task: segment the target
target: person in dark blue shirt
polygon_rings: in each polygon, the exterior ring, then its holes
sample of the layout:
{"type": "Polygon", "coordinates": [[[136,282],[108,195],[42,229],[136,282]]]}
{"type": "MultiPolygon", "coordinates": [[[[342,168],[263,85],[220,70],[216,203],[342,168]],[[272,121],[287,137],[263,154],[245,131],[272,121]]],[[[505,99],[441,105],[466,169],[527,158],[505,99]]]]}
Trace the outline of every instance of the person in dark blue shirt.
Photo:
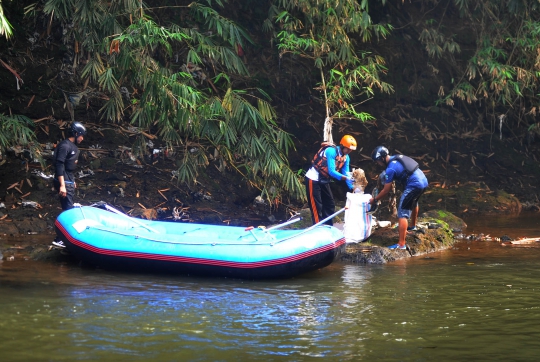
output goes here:
{"type": "MultiPolygon", "coordinates": [[[[305,181],[307,198],[312,217],[313,224],[317,224],[335,212],[335,204],[332,192],[330,188],[331,179],[347,182],[348,189],[352,189],[352,179],[350,175],[349,168],[350,159],[349,154],[358,147],[356,140],[351,135],[346,135],[342,137],[339,146],[324,143],[313,159],[311,168],[306,173],[305,181]]],[[[325,224],[332,226],[334,222],[330,218],[325,224]]]]}
{"type": "Polygon", "coordinates": [[[390,247],[392,249],[406,249],[406,242],[405,238],[408,230],[415,230],[419,209],[418,200],[425,191],[428,186],[428,181],[425,175],[419,168],[418,163],[411,158],[403,155],[399,155],[391,156],[387,148],[383,146],[378,146],[373,151],[371,157],[380,167],[385,167],[385,174],[384,187],[376,197],[370,199],[370,204],[375,203],[386,196],[390,192],[393,180],[402,185],[403,191],[398,208],[398,224],[399,238],[398,243],[390,247]],[[412,224],[409,227],[409,218],[412,224]]]}
{"type": "Polygon", "coordinates": [[[59,193],[62,210],[68,210],[73,208],[73,203],[74,193],[76,186],[74,174],[78,160],[79,152],[77,145],[82,142],[86,133],[86,128],[79,122],[75,122],[70,126],[69,137],[58,144],[54,152],[53,159],[53,167],[55,171],[54,182],[55,190],[59,193]]]}
{"type": "MultiPolygon", "coordinates": [[[[53,183],[55,189],[58,193],[61,205],[63,211],[74,208],[74,197],[76,185],[74,173],[78,161],[79,151],[77,145],[81,143],[86,135],[86,128],[79,122],[75,122],[71,124],[69,131],[69,136],[58,144],[53,155],[53,166],[55,173],[53,183]]],[[[65,246],[61,240],[55,240],[52,244],[63,249],[65,246]]]]}

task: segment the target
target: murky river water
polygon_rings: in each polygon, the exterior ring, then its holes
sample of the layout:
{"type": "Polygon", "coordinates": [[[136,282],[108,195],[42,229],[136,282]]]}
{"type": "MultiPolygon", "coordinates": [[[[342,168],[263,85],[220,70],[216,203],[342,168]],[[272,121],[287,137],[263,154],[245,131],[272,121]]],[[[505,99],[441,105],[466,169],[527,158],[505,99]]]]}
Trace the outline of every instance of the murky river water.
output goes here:
{"type": "MultiPolygon", "coordinates": [[[[0,361],[147,360],[165,361],[300,360],[322,357],[332,360],[393,360],[436,361],[495,360],[532,361],[540,357],[540,247],[505,247],[495,242],[475,242],[463,241],[452,250],[380,266],[362,266],[334,264],[323,270],[289,280],[271,281],[252,281],[125,274],[32,262],[3,261],[0,265],[0,361]]],[[[469,221],[468,231],[515,236],[540,236],[540,215],[515,219],[506,225],[507,218],[484,218],[469,221]]]]}

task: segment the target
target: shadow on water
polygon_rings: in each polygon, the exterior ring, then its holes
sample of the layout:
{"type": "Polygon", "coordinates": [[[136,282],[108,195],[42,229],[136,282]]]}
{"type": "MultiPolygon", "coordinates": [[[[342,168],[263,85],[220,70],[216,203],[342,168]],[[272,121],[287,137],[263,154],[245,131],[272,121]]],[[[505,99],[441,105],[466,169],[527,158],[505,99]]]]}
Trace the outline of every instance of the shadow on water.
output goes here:
{"type": "Polygon", "coordinates": [[[496,237],[507,235],[512,238],[533,237],[540,237],[540,213],[522,213],[518,215],[496,215],[490,216],[472,215],[462,217],[469,227],[464,231],[468,234],[477,234],[482,233],[496,237]]]}
{"type": "MultiPolygon", "coordinates": [[[[458,243],[450,250],[382,265],[348,265],[336,263],[324,269],[288,280],[270,281],[249,281],[218,278],[197,278],[115,273],[81,268],[77,265],[26,261],[0,262],[0,354],[2,361],[52,360],[223,360],[301,360],[322,357],[333,360],[439,360],[534,360],[540,352],[538,326],[540,319],[536,290],[540,290],[540,248],[524,249],[503,246],[498,242],[466,241],[458,243]]],[[[468,219],[468,233],[507,234],[513,237],[540,235],[540,227],[537,215],[513,218],[504,217],[468,219]]]]}

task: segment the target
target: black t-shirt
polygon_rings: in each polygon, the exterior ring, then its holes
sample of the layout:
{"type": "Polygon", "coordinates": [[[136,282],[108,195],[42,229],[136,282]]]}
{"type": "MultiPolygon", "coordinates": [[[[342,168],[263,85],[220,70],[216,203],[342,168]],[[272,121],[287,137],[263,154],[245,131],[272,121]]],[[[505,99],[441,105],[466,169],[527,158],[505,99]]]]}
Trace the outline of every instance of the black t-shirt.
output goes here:
{"type": "Polygon", "coordinates": [[[64,176],[64,180],[67,181],[74,182],[74,177],[73,173],[75,170],[78,157],[79,153],[78,147],[72,142],[68,139],[65,139],[58,144],[54,152],[53,161],[53,166],[55,170],[55,179],[58,179],[59,176],[64,176]]]}

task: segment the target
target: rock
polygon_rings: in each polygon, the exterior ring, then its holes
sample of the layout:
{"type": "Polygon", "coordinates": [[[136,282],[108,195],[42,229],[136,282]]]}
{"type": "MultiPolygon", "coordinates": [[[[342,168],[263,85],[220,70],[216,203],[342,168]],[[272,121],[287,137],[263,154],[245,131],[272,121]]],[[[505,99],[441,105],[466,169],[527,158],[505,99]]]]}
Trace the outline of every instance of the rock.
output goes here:
{"type": "Polygon", "coordinates": [[[108,157],[104,157],[106,158],[102,158],[100,164],[101,162],[101,167],[105,169],[110,169],[115,167],[118,162],[118,160],[114,158],[108,157]]]}
{"type": "Polygon", "coordinates": [[[37,233],[39,234],[43,234],[47,232],[47,223],[43,220],[36,217],[31,217],[21,220],[15,220],[14,222],[20,234],[33,234],[37,233]]]}
{"type": "Polygon", "coordinates": [[[120,173],[112,173],[105,179],[109,180],[118,181],[124,181],[126,179],[125,175],[124,175],[120,173]]]}
{"type": "Polygon", "coordinates": [[[220,216],[216,214],[212,214],[204,216],[200,222],[204,224],[218,225],[222,225],[223,224],[222,220],[220,216]]]}
{"type": "Polygon", "coordinates": [[[5,208],[9,209],[13,205],[17,203],[17,198],[11,193],[6,193],[6,195],[4,199],[5,208]]]}
{"type": "Polygon", "coordinates": [[[461,213],[465,212],[479,214],[516,214],[520,212],[522,208],[520,201],[514,196],[504,191],[498,190],[493,191],[483,182],[469,182],[458,187],[448,188],[433,187],[422,196],[422,205],[426,205],[437,208],[442,203],[447,211],[457,213],[461,213]]]}
{"type": "Polygon", "coordinates": [[[461,230],[466,228],[467,224],[460,218],[456,216],[450,212],[442,210],[431,210],[426,212],[421,215],[424,218],[439,220],[446,222],[451,229],[459,229],[461,230]]]}
{"type": "Polygon", "coordinates": [[[19,230],[16,225],[12,222],[11,222],[4,220],[0,221],[0,234],[3,235],[15,235],[19,234],[19,230]]]}
{"type": "Polygon", "coordinates": [[[101,163],[100,159],[95,159],[90,162],[89,167],[94,170],[101,168],[101,163]]]}
{"type": "Polygon", "coordinates": [[[139,217],[150,220],[156,220],[158,215],[157,216],[157,211],[154,209],[150,209],[134,208],[131,213],[132,218],[133,217],[139,217]]]}
{"type": "Polygon", "coordinates": [[[438,227],[432,229],[424,228],[418,228],[415,232],[407,234],[406,239],[409,250],[389,250],[388,246],[395,244],[399,237],[398,228],[382,228],[375,230],[366,242],[355,244],[347,244],[344,252],[341,257],[342,261],[364,264],[381,264],[401,259],[425,254],[450,248],[455,243],[453,235],[448,226],[445,222],[435,223],[422,219],[417,224],[432,224],[438,227]]]}

